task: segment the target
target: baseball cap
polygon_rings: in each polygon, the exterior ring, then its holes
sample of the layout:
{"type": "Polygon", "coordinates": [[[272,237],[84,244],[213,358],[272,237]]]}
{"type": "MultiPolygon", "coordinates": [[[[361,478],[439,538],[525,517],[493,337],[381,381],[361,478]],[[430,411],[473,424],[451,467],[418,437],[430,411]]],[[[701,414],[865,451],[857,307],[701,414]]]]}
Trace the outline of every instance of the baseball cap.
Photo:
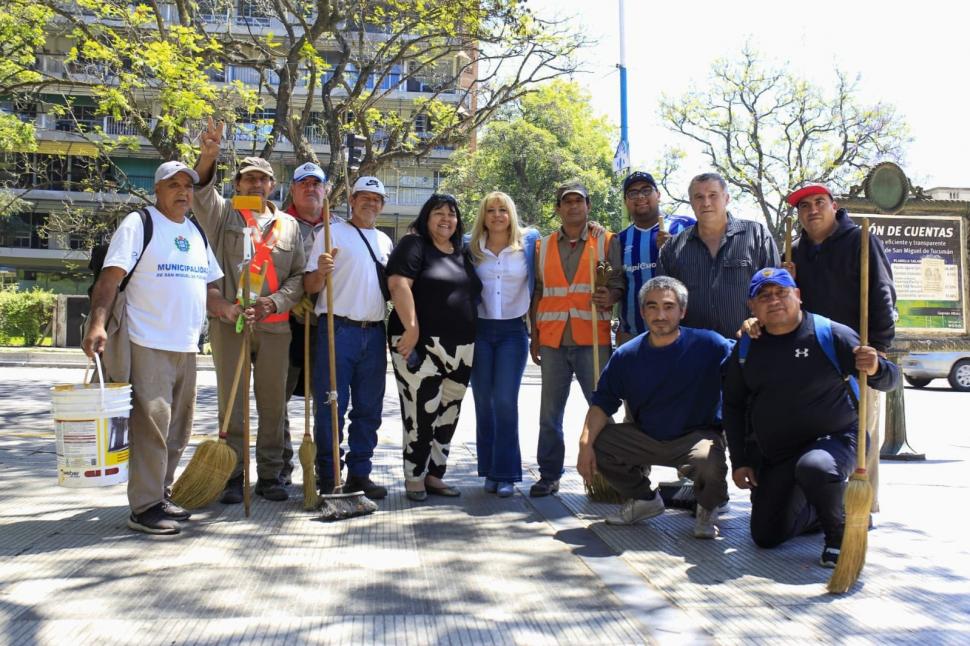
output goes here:
{"type": "Polygon", "coordinates": [[[296,168],[293,175],[293,182],[299,182],[308,177],[313,177],[317,179],[321,182],[326,182],[326,176],[321,167],[316,164],[311,162],[307,162],[296,168]]]}
{"type": "Polygon", "coordinates": [[[657,185],[651,174],[641,171],[635,171],[627,176],[623,183],[623,192],[625,193],[633,183],[646,182],[655,189],[658,189],[657,185]]]}
{"type": "Polygon", "coordinates": [[[200,179],[196,171],[179,161],[169,161],[160,165],[155,172],[154,181],[156,184],[162,181],[170,178],[180,172],[184,172],[192,179],[195,184],[198,184],[200,179]]]}
{"type": "Polygon", "coordinates": [[[789,195],[786,200],[790,206],[797,207],[798,203],[803,199],[810,196],[820,194],[825,194],[832,198],[831,191],[824,185],[816,183],[812,183],[804,186],[796,190],[789,195]]]}
{"type": "Polygon", "coordinates": [[[755,273],[750,282],[748,296],[750,298],[754,298],[761,289],[763,287],[768,284],[775,284],[784,287],[796,288],[797,286],[791,275],[785,268],[769,268],[760,269],[755,273]]]}
{"type": "Polygon", "coordinates": [[[383,183],[378,178],[371,176],[362,176],[357,179],[352,189],[351,196],[359,192],[372,192],[386,198],[387,197],[383,183]]]}
{"type": "Polygon", "coordinates": [[[273,168],[265,158],[253,156],[243,158],[235,177],[238,178],[246,172],[255,171],[262,172],[275,180],[273,168]]]}
{"type": "Polygon", "coordinates": [[[580,195],[587,200],[589,199],[588,190],[583,184],[577,181],[573,181],[562,184],[558,187],[556,193],[556,204],[558,205],[564,196],[571,193],[575,193],[580,195]]]}

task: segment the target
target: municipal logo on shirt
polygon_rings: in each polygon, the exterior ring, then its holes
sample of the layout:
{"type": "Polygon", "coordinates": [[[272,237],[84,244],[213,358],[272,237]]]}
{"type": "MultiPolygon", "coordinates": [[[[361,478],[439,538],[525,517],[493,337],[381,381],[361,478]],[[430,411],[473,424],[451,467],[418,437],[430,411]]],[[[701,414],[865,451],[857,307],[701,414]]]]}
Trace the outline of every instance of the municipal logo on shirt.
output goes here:
{"type": "Polygon", "coordinates": [[[183,236],[179,235],[175,240],[175,245],[178,250],[182,252],[188,252],[190,248],[190,244],[188,240],[183,236]]]}

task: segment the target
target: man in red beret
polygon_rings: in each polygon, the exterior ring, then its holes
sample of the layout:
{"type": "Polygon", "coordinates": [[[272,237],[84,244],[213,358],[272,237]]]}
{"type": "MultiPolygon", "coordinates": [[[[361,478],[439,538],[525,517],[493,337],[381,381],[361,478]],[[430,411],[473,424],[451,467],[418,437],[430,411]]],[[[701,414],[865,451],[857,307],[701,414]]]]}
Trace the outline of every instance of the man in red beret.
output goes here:
{"type": "MultiPolygon", "coordinates": [[[[859,334],[860,317],[859,300],[861,227],[853,223],[844,208],[840,208],[827,186],[812,183],[797,189],[787,197],[787,202],[796,209],[802,232],[792,246],[792,266],[785,267],[795,276],[805,310],[819,314],[850,327],[859,334]]],[[[896,297],[891,269],[882,243],[875,235],[870,235],[868,343],[884,356],[893,342],[896,314],[895,305],[896,297]]],[[[879,421],[880,399],[878,392],[870,388],[867,413],[870,442],[867,459],[867,472],[875,494],[872,511],[878,511],[878,470],[880,443],[879,421]]]]}

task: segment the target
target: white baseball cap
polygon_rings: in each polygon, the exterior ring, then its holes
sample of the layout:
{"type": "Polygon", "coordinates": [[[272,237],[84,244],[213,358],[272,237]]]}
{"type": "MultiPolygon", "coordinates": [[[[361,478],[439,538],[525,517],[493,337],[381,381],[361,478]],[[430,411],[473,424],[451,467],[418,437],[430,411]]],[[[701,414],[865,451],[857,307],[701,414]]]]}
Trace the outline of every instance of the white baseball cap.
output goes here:
{"type": "Polygon", "coordinates": [[[375,193],[383,197],[387,197],[383,183],[378,178],[371,176],[362,176],[357,179],[352,189],[351,196],[359,192],[370,192],[375,193]]]}
{"type": "Polygon", "coordinates": [[[188,174],[195,184],[198,184],[200,179],[196,171],[179,161],[171,161],[161,164],[157,169],[154,176],[155,184],[172,177],[181,171],[188,174]]]}
{"type": "Polygon", "coordinates": [[[321,167],[316,164],[311,162],[307,162],[296,168],[293,175],[293,181],[298,182],[308,177],[314,177],[324,184],[326,181],[326,176],[321,167]]]}

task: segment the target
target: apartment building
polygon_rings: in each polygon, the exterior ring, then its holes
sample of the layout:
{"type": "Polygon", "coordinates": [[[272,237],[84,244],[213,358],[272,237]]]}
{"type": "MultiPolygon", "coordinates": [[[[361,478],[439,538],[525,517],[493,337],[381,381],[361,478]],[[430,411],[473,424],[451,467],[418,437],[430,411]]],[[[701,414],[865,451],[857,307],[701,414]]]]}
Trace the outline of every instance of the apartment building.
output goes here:
{"type": "MultiPolygon", "coordinates": [[[[63,93],[57,88],[30,101],[0,97],[0,109],[35,125],[38,147],[36,153],[7,155],[0,167],[12,181],[18,195],[32,204],[31,210],[0,221],[0,276],[25,288],[37,286],[68,294],[84,294],[92,279],[86,270],[88,251],[79,236],[41,234],[50,214],[75,209],[117,208],[120,203],[140,203],[138,193],[151,194],[154,170],[161,161],[152,146],[127,122],[97,113],[94,99],[79,90],[70,95],[69,113],[59,114],[66,102],[63,93]],[[140,145],[136,151],[120,146],[107,161],[99,156],[99,148],[86,140],[82,133],[94,131],[96,125],[109,137],[135,137],[140,145]]],[[[454,149],[440,146],[419,161],[399,162],[378,172],[388,191],[388,200],[378,226],[396,240],[403,233],[423,203],[439,185],[440,169],[454,149]]],[[[425,115],[415,115],[414,103],[437,92],[436,98],[472,111],[476,108],[470,94],[458,87],[442,92],[441,86],[408,73],[407,60],[382,79],[379,89],[388,91],[378,108],[413,120],[415,134],[424,138],[428,124],[425,115]]],[[[234,6],[202,14],[208,30],[257,34],[282,32],[280,21],[261,12],[256,2],[237,0],[234,6]]],[[[275,116],[271,100],[264,109],[252,115],[242,115],[228,134],[223,148],[233,147],[237,155],[259,154],[271,129],[266,120],[275,116]]],[[[64,62],[72,43],[52,36],[37,60],[38,70],[65,80],[97,76],[102,71],[94,64],[64,62]]],[[[274,200],[280,204],[286,201],[293,169],[298,165],[293,145],[284,139],[277,141],[271,160],[279,180],[274,200]]],[[[321,125],[323,118],[322,105],[307,122],[303,130],[318,157],[325,164],[334,153],[321,125]]],[[[259,88],[260,74],[255,68],[227,65],[209,77],[216,84],[242,83],[248,87],[259,88]]],[[[167,20],[175,17],[175,6],[162,4],[160,8],[167,20]]],[[[306,84],[297,86],[295,100],[306,99],[306,84]]],[[[324,55],[335,43],[322,42],[317,45],[324,55]]],[[[455,66],[467,63],[457,58],[443,63],[455,66]]],[[[269,84],[278,84],[280,80],[270,73],[269,84]]],[[[381,132],[374,134],[374,143],[380,146],[381,132]]],[[[381,38],[379,28],[367,36],[381,38]]],[[[226,182],[223,192],[231,194],[231,186],[226,182]]],[[[375,79],[368,80],[368,88],[374,88],[375,79]]],[[[339,214],[346,206],[334,205],[339,214]]]]}

